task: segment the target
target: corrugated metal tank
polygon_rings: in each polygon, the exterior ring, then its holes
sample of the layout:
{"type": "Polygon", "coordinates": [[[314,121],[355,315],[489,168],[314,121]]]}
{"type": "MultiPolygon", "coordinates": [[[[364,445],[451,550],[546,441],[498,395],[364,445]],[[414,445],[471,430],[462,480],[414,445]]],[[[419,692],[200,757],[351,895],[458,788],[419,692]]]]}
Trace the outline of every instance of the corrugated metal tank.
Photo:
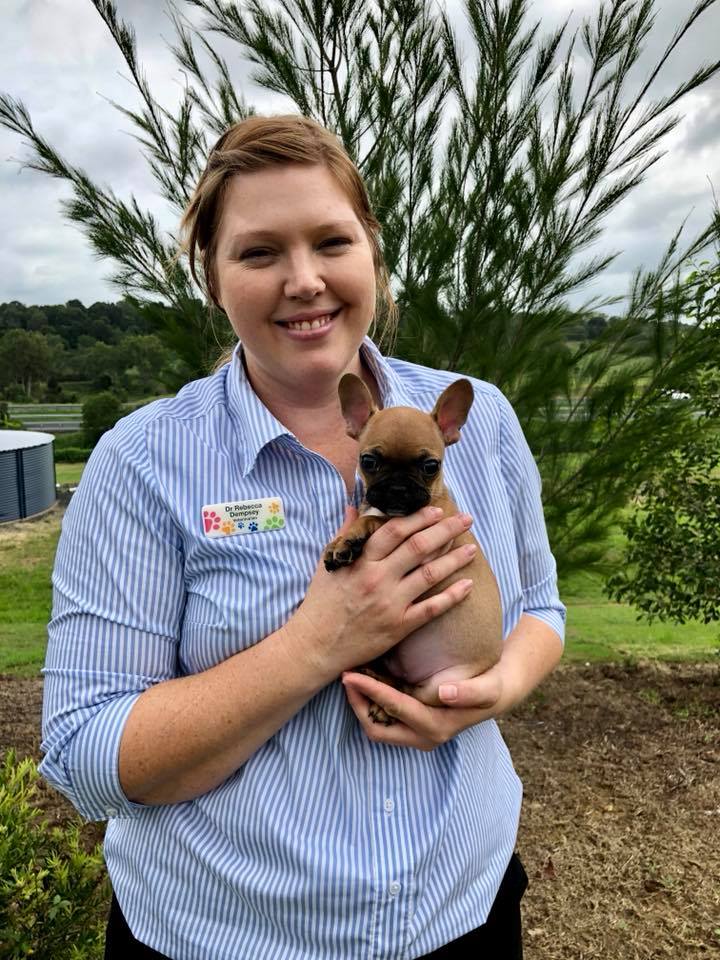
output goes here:
{"type": "Polygon", "coordinates": [[[22,519],[39,513],[51,507],[56,500],[53,443],[54,437],[48,433],[10,430],[0,430],[0,522],[22,519]]]}

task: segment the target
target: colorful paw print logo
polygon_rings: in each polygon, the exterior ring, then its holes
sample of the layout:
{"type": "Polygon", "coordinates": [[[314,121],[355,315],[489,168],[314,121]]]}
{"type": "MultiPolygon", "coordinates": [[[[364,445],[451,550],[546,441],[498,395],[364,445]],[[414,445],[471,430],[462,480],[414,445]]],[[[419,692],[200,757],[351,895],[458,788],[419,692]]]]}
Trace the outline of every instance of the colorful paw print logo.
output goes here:
{"type": "Polygon", "coordinates": [[[221,525],[221,518],[214,510],[204,510],[203,513],[204,528],[206,533],[220,529],[221,525]]]}
{"type": "Polygon", "coordinates": [[[233,532],[235,528],[234,521],[226,520],[222,522],[220,529],[226,535],[227,535],[233,532]]]}
{"type": "Polygon", "coordinates": [[[280,504],[276,501],[272,501],[268,506],[268,511],[273,515],[277,514],[280,510],[280,504]]]}
{"type": "Polygon", "coordinates": [[[242,520],[238,520],[235,522],[235,526],[237,530],[241,530],[245,528],[245,524],[242,520]]]}
{"type": "Polygon", "coordinates": [[[252,522],[248,524],[248,528],[250,532],[257,532],[258,528],[258,524],[254,522],[252,522]]]}
{"type": "Polygon", "coordinates": [[[270,530],[282,528],[284,525],[284,521],[281,517],[273,516],[266,519],[263,529],[266,530],[270,530]]]}

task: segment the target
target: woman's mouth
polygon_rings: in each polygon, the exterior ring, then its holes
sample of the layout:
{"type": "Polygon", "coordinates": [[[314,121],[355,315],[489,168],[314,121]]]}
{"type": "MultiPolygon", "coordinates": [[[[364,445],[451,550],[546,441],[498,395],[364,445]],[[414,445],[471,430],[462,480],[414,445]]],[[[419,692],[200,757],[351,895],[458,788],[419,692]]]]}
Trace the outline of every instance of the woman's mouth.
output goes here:
{"type": "Polygon", "coordinates": [[[316,318],[311,321],[304,320],[302,321],[296,321],[287,323],[288,329],[297,330],[315,330],[328,325],[331,321],[332,317],[331,313],[326,315],[316,318]]]}
{"type": "Polygon", "coordinates": [[[324,315],[315,317],[311,320],[283,321],[278,324],[290,332],[302,334],[306,336],[320,333],[331,326],[333,321],[338,315],[342,308],[337,308],[336,310],[324,315]]]}

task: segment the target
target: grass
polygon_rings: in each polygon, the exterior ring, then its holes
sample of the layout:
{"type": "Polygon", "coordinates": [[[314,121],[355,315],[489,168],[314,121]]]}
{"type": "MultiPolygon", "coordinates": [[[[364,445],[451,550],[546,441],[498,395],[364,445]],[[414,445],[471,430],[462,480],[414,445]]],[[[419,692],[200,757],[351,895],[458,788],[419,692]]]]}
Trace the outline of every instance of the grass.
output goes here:
{"type": "Polygon", "coordinates": [[[77,485],[79,481],[85,466],[84,461],[79,463],[55,463],[56,477],[57,484],[64,484],[77,485]]]}
{"type": "MultiPolygon", "coordinates": [[[[631,606],[610,601],[603,590],[606,574],[602,572],[576,571],[560,580],[560,593],[567,610],[565,658],[574,661],[630,661],[643,659],[666,660],[706,660],[716,656],[720,650],[720,623],[710,624],[692,621],[682,625],[667,622],[639,620],[637,610],[631,606]]],[[[623,560],[625,538],[620,525],[615,525],[610,532],[605,568],[608,576],[623,560]]]]}
{"type": "MultiPolygon", "coordinates": [[[[632,661],[641,659],[706,660],[716,658],[720,644],[720,625],[692,622],[681,626],[657,622],[650,625],[638,620],[633,607],[608,601],[602,592],[603,574],[581,571],[570,575],[561,582],[561,595],[568,608],[566,649],[565,658],[572,661],[632,661]]],[[[46,627],[51,605],[50,577],[60,528],[60,512],[56,510],[36,520],[0,526],[0,672],[29,676],[38,673],[45,659],[46,627]]],[[[76,482],[84,464],[58,464],[58,482],[76,482]]],[[[619,558],[623,535],[618,529],[614,538],[612,554],[619,558]]]]}
{"type": "Polygon", "coordinates": [[[51,606],[51,591],[50,578],[60,527],[60,511],[54,511],[37,520],[7,525],[13,528],[9,533],[0,526],[0,673],[13,673],[21,675],[35,675],[43,664],[46,640],[46,628],[51,606]]]}
{"type": "Polygon", "coordinates": [[[628,605],[612,602],[602,593],[603,577],[600,573],[578,572],[564,579],[560,586],[562,598],[567,607],[566,643],[565,658],[574,661],[599,661],[648,659],[671,660],[708,660],[720,650],[720,624],[704,624],[694,621],[681,625],[670,623],[638,621],[636,609],[628,605]]]}

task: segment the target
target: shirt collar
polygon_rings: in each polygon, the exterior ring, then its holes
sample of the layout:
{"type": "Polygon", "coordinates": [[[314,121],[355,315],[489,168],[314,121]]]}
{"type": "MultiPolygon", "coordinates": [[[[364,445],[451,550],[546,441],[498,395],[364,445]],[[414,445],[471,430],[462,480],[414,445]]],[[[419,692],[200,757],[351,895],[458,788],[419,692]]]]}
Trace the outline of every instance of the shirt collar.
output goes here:
{"type": "Polygon", "coordinates": [[[409,395],[402,381],[386,358],[381,354],[378,348],[369,337],[365,337],[360,348],[361,357],[373,375],[377,383],[383,407],[408,405],[412,405],[409,395]]]}
{"type": "MultiPolygon", "coordinates": [[[[227,371],[226,384],[227,406],[242,448],[237,451],[243,476],[247,475],[253,468],[260,452],[267,444],[285,436],[294,439],[294,434],[271,413],[255,393],[248,378],[242,358],[242,345],[239,341],[235,348],[227,371]]],[[[370,338],[365,337],[360,347],[361,356],[376,380],[383,406],[410,405],[410,401],[401,380],[370,338]]]]}
{"type": "Polygon", "coordinates": [[[260,451],[269,443],[283,436],[294,436],[265,406],[252,388],[246,372],[242,357],[242,345],[239,341],[233,352],[226,378],[226,389],[228,410],[236,428],[236,435],[240,438],[242,449],[237,451],[243,477],[247,475],[254,466],[260,451]]]}

